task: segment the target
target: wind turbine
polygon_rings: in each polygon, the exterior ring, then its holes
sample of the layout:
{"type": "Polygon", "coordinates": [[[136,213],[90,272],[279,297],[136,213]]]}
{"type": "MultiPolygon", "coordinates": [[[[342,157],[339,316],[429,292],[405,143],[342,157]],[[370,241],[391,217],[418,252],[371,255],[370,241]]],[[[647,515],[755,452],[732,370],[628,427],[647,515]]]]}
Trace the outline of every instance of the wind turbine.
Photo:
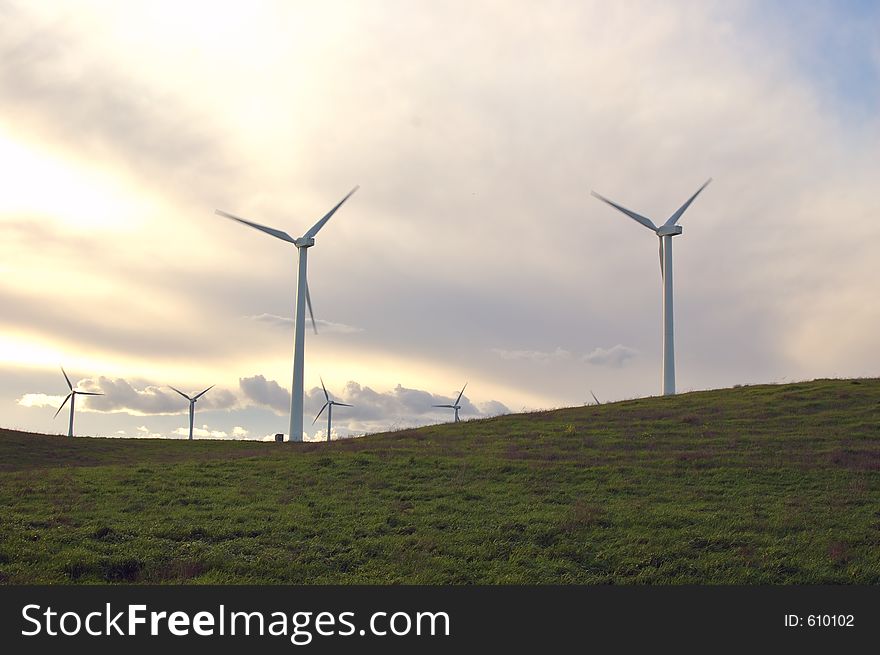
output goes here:
{"type": "Polygon", "coordinates": [[[264,232],[279,239],[293,244],[297,247],[298,255],[297,283],[294,310],[294,348],[289,440],[298,442],[302,441],[303,429],[304,361],[305,315],[304,309],[307,304],[313,328],[317,335],[317,330],[312,309],[307,280],[307,249],[315,245],[315,236],[338,209],[359,187],[355,186],[344,198],[307,231],[302,237],[295,239],[285,232],[258,224],[219,210],[215,210],[216,214],[239,222],[264,232]]]}
{"type": "Polygon", "coordinates": [[[466,383],[460,392],[454,404],[448,404],[432,405],[432,407],[449,408],[454,409],[454,422],[460,422],[459,411],[461,407],[459,403],[466,387],[468,383],[466,383]]]}
{"type": "Polygon", "coordinates": [[[332,409],[334,405],[352,407],[352,405],[331,400],[322,379],[321,382],[326,401],[319,412],[314,419],[313,426],[325,408],[328,409],[327,430],[327,442],[330,442],[331,438],[332,409]]]}
{"type": "Polygon", "coordinates": [[[188,400],[190,404],[189,409],[189,440],[193,439],[194,410],[195,402],[215,385],[212,385],[206,389],[192,397],[169,385],[170,388],[188,400]]]}
{"type": "Polygon", "coordinates": [[[70,392],[65,398],[61,405],[56,412],[53,418],[56,418],[66,403],[68,399],[71,400],[68,437],[73,437],[75,398],[78,395],[104,395],[103,393],[82,391],[75,390],[62,366],[61,369],[69,388],[70,392]]]}
{"type": "Polygon", "coordinates": [[[676,224],[682,215],[699,194],[712,181],[710,177],[660,228],[650,219],[627,209],[600,195],[593,191],[592,195],[613,207],[654,232],[660,239],[659,252],[661,275],[663,285],[662,304],[663,351],[662,356],[662,395],[675,395],[674,332],[673,309],[673,278],[672,237],[682,233],[682,227],[676,224]]]}

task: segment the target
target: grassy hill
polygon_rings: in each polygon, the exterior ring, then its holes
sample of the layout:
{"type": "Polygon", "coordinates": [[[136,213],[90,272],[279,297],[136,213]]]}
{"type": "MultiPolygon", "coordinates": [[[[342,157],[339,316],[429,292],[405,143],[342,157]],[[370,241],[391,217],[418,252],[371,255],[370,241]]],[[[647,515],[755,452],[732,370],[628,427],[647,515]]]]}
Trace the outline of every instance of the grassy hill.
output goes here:
{"type": "Polygon", "coordinates": [[[680,584],[880,583],[880,379],[860,379],[745,387],[448,424],[325,444],[67,438],[0,430],[0,581],[7,583],[551,583],[680,584]]]}

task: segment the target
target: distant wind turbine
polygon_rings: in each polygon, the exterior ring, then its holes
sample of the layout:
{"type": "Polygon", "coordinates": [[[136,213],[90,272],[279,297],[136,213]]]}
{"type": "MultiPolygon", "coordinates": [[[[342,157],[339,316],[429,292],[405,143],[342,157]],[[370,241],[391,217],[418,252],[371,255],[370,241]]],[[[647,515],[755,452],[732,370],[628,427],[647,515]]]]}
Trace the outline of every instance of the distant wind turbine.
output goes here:
{"type": "Polygon", "coordinates": [[[323,412],[325,408],[328,410],[327,428],[327,442],[330,442],[331,438],[331,433],[332,411],[333,406],[341,406],[352,407],[352,405],[331,400],[322,379],[321,382],[326,401],[319,412],[314,419],[313,426],[323,412]]]}
{"type": "Polygon", "coordinates": [[[662,377],[662,395],[675,395],[674,331],[673,310],[673,276],[672,237],[682,233],[682,227],[676,224],[682,215],[699,194],[712,181],[710,177],[662,226],[657,227],[653,221],[646,217],[631,211],[600,195],[593,191],[592,195],[616,209],[654,232],[660,238],[660,247],[659,251],[661,275],[663,284],[662,301],[663,312],[662,323],[663,330],[662,377]]]}
{"type": "Polygon", "coordinates": [[[302,441],[303,429],[304,363],[305,319],[305,305],[307,305],[313,328],[317,335],[317,330],[312,309],[307,280],[307,250],[315,244],[315,236],[338,209],[359,187],[355,186],[350,192],[301,237],[296,239],[285,232],[258,224],[220,210],[215,210],[216,214],[237,221],[295,245],[298,251],[297,287],[294,308],[294,351],[289,434],[290,441],[302,441]]]}
{"type": "Polygon", "coordinates": [[[445,408],[450,408],[454,410],[454,422],[460,422],[459,413],[461,407],[459,403],[466,387],[468,383],[466,383],[460,392],[454,404],[448,404],[432,405],[432,407],[445,408]]]}
{"type": "Polygon", "coordinates": [[[170,388],[188,400],[190,404],[189,407],[189,440],[193,440],[194,411],[194,407],[197,400],[214,386],[212,385],[206,389],[192,397],[169,385],[170,388]]]}
{"type": "Polygon", "coordinates": [[[53,418],[56,418],[66,403],[69,398],[70,402],[70,407],[69,428],[68,437],[74,437],[74,419],[75,399],[77,395],[104,395],[103,393],[82,391],[75,390],[62,366],[61,368],[62,372],[69,388],[70,392],[65,398],[61,405],[56,412],[53,418]]]}

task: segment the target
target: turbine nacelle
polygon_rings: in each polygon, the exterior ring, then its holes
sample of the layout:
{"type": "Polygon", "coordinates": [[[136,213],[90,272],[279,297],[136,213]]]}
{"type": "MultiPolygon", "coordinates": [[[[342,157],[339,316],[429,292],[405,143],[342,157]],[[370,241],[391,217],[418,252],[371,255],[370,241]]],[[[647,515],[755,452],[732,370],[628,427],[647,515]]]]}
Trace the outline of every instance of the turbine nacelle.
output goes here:
{"type": "Polygon", "coordinates": [[[294,240],[294,245],[298,248],[307,248],[311,247],[315,245],[315,239],[312,237],[301,237],[294,240]]]}
{"type": "Polygon", "coordinates": [[[679,225],[668,225],[664,224],[658,228],[656,232],[658,237],[669,236],[673,236],[682,234],[682,227],[679,225]]]}

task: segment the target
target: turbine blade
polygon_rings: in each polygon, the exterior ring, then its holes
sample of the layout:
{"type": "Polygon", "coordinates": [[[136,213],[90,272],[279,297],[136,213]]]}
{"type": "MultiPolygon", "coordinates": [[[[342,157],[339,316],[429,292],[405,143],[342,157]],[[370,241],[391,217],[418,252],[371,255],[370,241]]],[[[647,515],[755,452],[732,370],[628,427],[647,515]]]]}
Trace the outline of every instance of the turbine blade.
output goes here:
{"type": "Polygon", "coordinates": [[[601,403],[593,392],[594,391],[590,390],[591,395],[598,406],[599,405],[602,404],[601,403]]]}
{"type": "Polygon", "coordinates": [[[309,313],[313,327],[314,332],[317,336],[318,333],[315,320],[309,290],[308,281],[306,278],[305,290],[306,288],[306,302],[309,313]]]}
{"type": "Polygon", "coordinates": [[[186,394],[179,390],[169,385],[169,389],[170,388],[185,398],[190,401],[192,401],[192,398],[186,394]]]}
{"type": "Polygon", "coordinates": [[[324,410],[330,403],[329,402],[324,404],[319,412],[316,416],[313,422],[313,426],[317,421],[319,417],[320,417],[324,410]]]}
{"type": "Polygon", "coordinates": [[[253,222],[247,220],[220,210],[215,210],[215,214],[234,220],[264,232],[282,240],[295,244],[295,239],[288,234],[282,231],[253,222]]]}
{"type": "Polygon", "coordinates": [[[461,398],[466,387],[468,383],[466,381],[466,383],[459,394],[458,397],[455,402],[454,405],[458,405],[461,398]]]}
{"type": "Polygon", "coordinates": [[[203,395],[208,391],[216,385],[211,385],[211,386],[201,392],[193,397],[192,400],[194,401],[196,400],[203,395]]]}
{"type": "Polygon", "coordinates": [[[665,226],[670,226],[676,223],[694,200],[713,179],[709,178],[674,214],[666,221],[665,226]]]}
{"type": "Polygon", "coordinates": [[[323,382],[322,378],[319,377],[325,397],[325,398],[327,402],[331,402],[329,396],[329,395],[323,382]]]}
{"type": "Polygon", "coordinates": [[[631,211],[600,195],[594,191],[591,191],[591,195],[615,208],[639,223],[655,232],[659,229],[650,219],[646,217],[631,211]]]}
{"type": "Polygon", "coordinates": [[[432,405],[432,407],[443,408],[450,408],[454,409],[456,407],[453,405],[447,404],[443,404],[441,405],[432,405]]]}
{"type": "Polygon", "coordinates": [[[343,199],[317,222],[304,236],[304,238],[310,238],[314,237],[332,216],[341,206],[341,205],[347,201],[350,196],[358,190],[359,186],[355,186],[343,199]]]}
{"type": "Polygon", "coordinates": [[[339,402],[333,401],[331,401],[331,404],[333,404],[337,406],[342,406],[353,407],[353,405],[339,402]]]}
{"type": "Polygon", "coordinates": [[[104,395],[104,393],[102,392],[94,392],[78,391],[74,391],[72,392],[78,395],[104,395]]]}
{"type": "Polygon", "coordinates": [[[73,394],[72,390],[71,393],[67,395],[62,403],[62,404],[58,409],[53,417],[54,418],[56,418],[60,412],[62,410],[68,399],[70,399],[73,394]]]}
{"type": "Polygon", "coordinates": [[[73,387],[69,379],[69,378],[63,368],[62,366],[61,368],[62,372],[65,378],[69,388],[72,392],[73,388],[73,387]]]}

